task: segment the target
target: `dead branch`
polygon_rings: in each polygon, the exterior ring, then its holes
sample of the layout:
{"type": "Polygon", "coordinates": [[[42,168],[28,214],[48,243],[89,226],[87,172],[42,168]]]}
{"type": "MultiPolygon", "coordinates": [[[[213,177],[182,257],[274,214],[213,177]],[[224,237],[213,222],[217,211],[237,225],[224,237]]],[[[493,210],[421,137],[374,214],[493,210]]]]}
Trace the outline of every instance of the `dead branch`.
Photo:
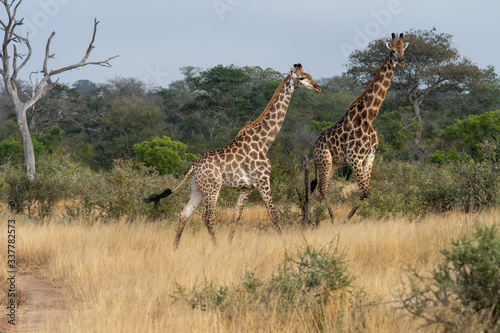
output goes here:
{"type": "MultiPolygon", "coordinates": [[[[81,67],[89,65],[97,65],[105,67],[109,67],[113,66],[108,62],[111,60],[118,57],[118,55],[114,56],[102,61],[92,62],[87,62],[91,52],[94,47],[93,44],[95,40],[96,30],[97,32],[97,26],[99,22],[94,18],[94,28],[92,38],[90,43],[84,56],[80,62],[76,64],[64,67],[56,70],[52,70],[44,77],[48,79],[44,81],[46,82],[52,76],[67,71],[81,67]]],[[[54,55],[53,53],[51,56],[49,52],[51,39],[49,36],[46,49],[45,62],[47,61],[49,57],[53,57],[54,55]]]]}

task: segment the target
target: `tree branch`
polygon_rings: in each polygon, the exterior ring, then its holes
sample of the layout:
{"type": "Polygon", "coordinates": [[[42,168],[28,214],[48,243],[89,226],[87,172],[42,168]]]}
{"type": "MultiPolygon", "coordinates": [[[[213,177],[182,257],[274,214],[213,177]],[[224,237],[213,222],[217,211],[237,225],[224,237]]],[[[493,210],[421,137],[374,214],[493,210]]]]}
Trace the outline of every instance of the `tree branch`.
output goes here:
{"type": "MultiPolygon", "coordinates": [[[[48,76],[47,63],[48,65],[48,59],[54,57],[54,54],[50,55],[50,44],[52,40],[52,39],[55,35],[55,31],[53,31],[49,37],[47,41],[45,55],[42,71],[44,76],[48,76]]],[[[47,81],[48,84],[51,85],[54,83],[52,81],[49,76],[49,78],[47,81]]]]}
{"type": "Polygon", "coordinates": [[[50,54],[50,48],[51,42],[55,34],[55,31],[50,35],[47,41],[43,66],[43,77],[39,83],[37,84],[31,97],[26,103],[28,108],[34,104],[42,97],[44,93],[53,88],[58,83],[51,80],[52,76],[74,69],[90,65],[96,65],[106,67],[111,67],[110,60],[118,57],[118,55],[114,56],[102,61],[88,62],[87,61],[93,48],[96,34],[98,21],[94,18],[94,27],[91,41],[84,56],[81,61],[75,64],[49,71],[48,68],[48,59],[53,58],[55,54],[50,54]]]}
{"type": "Polygon", "coordinates": [[[49,56],[51,59],[55,54],[49,55],[50,43],[54,33],[49,37],[46,48],[46,52],[44,64],[44,80],[41,80],[47,82],[51,76],[59,74],[66,71],[89,65],[97,65],[105,67],[111,67],[111,64],[108,62],[111,60],[118,57],[118,55],[109,58],[103,61],[91,62],[86,62],[89,57],[92,50],[94,48],[93,43],[94,43],[96,34],[98,21],[94,18],[94,28],[92,38],[90,43],[84,56],[80,62],[76,64],[68,66],[58,69],[47,72],[46,67],[49,56]]]}

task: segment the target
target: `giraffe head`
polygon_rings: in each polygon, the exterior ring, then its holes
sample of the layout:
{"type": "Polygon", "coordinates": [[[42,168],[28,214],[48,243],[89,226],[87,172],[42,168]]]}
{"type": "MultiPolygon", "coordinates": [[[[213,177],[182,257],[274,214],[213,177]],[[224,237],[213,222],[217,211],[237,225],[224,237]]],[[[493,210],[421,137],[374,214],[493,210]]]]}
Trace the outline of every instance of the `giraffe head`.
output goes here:
{"type": "Polygon", "coordinates": [[[295,71],[293,68],[290,71],[290,75],[291,77],[294,81],[294,86],[297,88],[302,88],[314,90],[316,92],[321,92],[321,89],[317,83],[311,78],[309,74],[305,73],[302,69],[302,65],[300,64],[294,64],[295,71]]]}
{"type": "Polygon", "coordinates": [[[392,44],[388,42],[387,41],[386,45],[390,50],[390,55],[392,59],[396,62],[400,61],[398,62],[402,65],[400,66],[405,66],[404,52],[407,47],[409,43],[408,42],[404,43],[403,38],[403,33],[401,33],[399,37],[399,41],[396,40],[396,36],[393,32],[392,34],[392,44]]]}

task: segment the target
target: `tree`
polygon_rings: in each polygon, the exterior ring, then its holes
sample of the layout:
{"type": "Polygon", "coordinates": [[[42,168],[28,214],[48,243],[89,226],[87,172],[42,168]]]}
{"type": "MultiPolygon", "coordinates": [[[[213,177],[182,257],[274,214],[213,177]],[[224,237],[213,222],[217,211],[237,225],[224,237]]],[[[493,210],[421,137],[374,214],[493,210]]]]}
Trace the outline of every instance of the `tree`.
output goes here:
{"type": "Polygon", "coordinates": [[[143,101],[139,99],[125,98],[116,98],[111,104],[106,112],[97,122],[97,130],[95,134],[94,140],[97,153],[94,159],[95,164],[92,166],[98,168],[103,167],[109,169],[113,166],[113,160],[119,158],[129,158],[133,156],[133,145],[148,140],[152,137],[165,134],[163,117],[159,107],[150,102],[143,101]]]}
{"type": "Polygon", "coordinates": [[[155,167],[161,174],[172,174],[177,171],[181,163],[185,160],[193,162],[196,160],[196,155],[185,152],[187,147],[181,142],[173,141],[167,136],[163,136],[162,138],[158,137],[154,137],[151,141],[145,141],[141,143],[134,144],[133,149],[138,161],[143,163],[147,166],[155,167]]]}
{"type": "MultiPolygon", "coordinates": [[[[414,143],[417,149],[420,145],[420,140],[424,123],[422,116],[422,107],[424,102],[439,93],[455,92],[460,94],[469,92],[476,83],[484,79],[484,73],[467,58],[461,56],[452,41],[452,35],[444,33],[438,33],[434,27],[432,30],[411,30],[405,33],[405,39],[410,45],[405,52],[406,66],[397,69],[391,83],[391,89],[398,91],[405,97],[413,108],[414,117],[421,126],[416,128],[414,143]]],[[[359,86],[366,86],[372,79],[387,53],[384,39],[379,39],[369,44],[365,50],[354,51],[349,58],[345,75],[353,82],[359,86]]]]}
{"type": "Polygon", "coordinates": [[[467,118],[463,120],[459,120],[443,130],[440,136],[440,140],[438,147],[448,151],[448,154],[438,149],[431,157],[431,162],[440,162],[450,160],[455,160],[460,159],[460,155],[465,155],[476,160],[481,160],[483,156],[480,145],[484,142],[491,142],[495,147],[496,158],[500,158],[500,110],[496,111],[486,112],[480,115],[471,115],[467,118]]]}
{"type": "Polygon", "coordinates": [[[417,130],[421,130],[421,126],[411,115],[412,110],[410,106],[405,107],[400,107],[399,110],[385,113],[379,116],[379,121],[377,124],[377,131],[381,139],[379,149],[383,154],[385,159],[392,160],[393,158],[405,160],[409,159],[408,153],[411,149],[407,146],[411,141],[413,135],[417,130]]]}
{"type": "Polygon", "coordinates": [[[4,81],[5,88],[14,105],[18,125],[23,145],[25,170],[29,179],[33,180],[35,175],[35,158],[33,144],[28,126],[26,112],[48,91],[56,86],[58,81],[52,82],[52,77],[67,71],[89,65],[97,65],[107,67],[111,66],[109,61],[118,56],[111,57],[103,61],[91,62],[88,59],[93,48],[98,21],[94,20],[94,28],[91,41],[83,57],[78,63],[57,69],[53,70],[48,70],[48,59],[55,57],[50,52],[50,45],[55,33],[54,31],[49,37],[46,44],[45,56],[42,67],[42,78],[34,83],[32,82],[31,92],[28,93],[28,97],[24,97],[23,93],[20,89],[20,84],[18,76],[21,69],[27,64],[31,57],[32,51],[28,36],[22,36],[17,33],[16,29],[23,24],[23,19],[16,18],[17,12],[23,0],[0,0],[0,3],[4,6],[7,18],[0,20],[1,29],[4,31],[0,56],[2,63],[0,71],[4,81]],[[25,49],[26,54],[23,54],[18,51],[18,47],[25,49]]]}

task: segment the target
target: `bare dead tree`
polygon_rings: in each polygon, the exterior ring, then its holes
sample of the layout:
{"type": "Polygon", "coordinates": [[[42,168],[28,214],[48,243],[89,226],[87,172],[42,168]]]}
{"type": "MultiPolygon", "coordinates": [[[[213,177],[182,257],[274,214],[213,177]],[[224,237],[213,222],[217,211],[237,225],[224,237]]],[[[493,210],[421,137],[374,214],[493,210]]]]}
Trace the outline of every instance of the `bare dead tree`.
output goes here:
{"type": "Polygon", "coordinates": [[[83,57],[78,63],[57,69],[53,70],[48,69],[48,60],[55,57],[50,52],[50,44],[56,32],[52,32],[47,41],[42,70],[43,77],[38,82],[31,82],[31,92],[29,92],[27,99],[23,97],[18,80],[19,71],[27,64],[31,57],[32,53],[32,49],[27,35],[23,37],[16,33],[16,29],[23,24],[23,18],[16,19],[17,11],[23,0],[0,0],[0,2],[4,7],[7,16],[6,19],[0,20],[0,29],[3,33],[2,47],[0,53],[1,64],[0,73],[3,77],[5,88],[14,105],[18,124],[24,150],[25,168],[28,177],[33,181],[35,174],[35,159],[32,140],[27,122],[26,112],[31,107],[46,93],[58,83],[51,81],[53,77],[64,72],[89,65],[96,65],[106,67],[111,67],[109,61],[119,56],[114,56],[102,61],[91,62],[88,59],[93,48],[97,29],[98,21],[94,19],[94,27],[91,41],[83,57]],[[18,52],[18,45],[27,50],[25,55],[18,52]]]}

